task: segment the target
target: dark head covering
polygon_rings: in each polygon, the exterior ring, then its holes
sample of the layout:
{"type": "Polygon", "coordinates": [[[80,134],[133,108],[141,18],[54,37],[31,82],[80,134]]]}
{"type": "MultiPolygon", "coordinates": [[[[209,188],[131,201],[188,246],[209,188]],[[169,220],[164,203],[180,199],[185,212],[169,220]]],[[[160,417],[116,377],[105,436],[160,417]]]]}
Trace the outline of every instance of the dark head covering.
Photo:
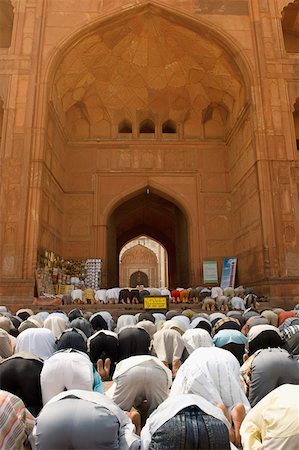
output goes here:
{"type": "Polygon", "coordinates": [[[83,331],[87,338],[88,338],[92,335],[93,331],[91,323],[89,321],[82,317],[77,317],[79,318],[74,319],[70,324],[71,327],[79,329],[82,331],[83,331]]]}
{"type": "Polygon", "coordinates": [[[12,316],[10,319],[16,329],[18,329],[18,328],[22,322],[22,319],[20,317],[16,316],[12,316]]]}
{"type": "Polygon", "coordinates": [[[99,314],[95,314],[91,317],[90,322],[94,331],[107,330],[108,330],[108,325],[105,319],[98,313],[99,314]]]}
{"type": "Polygon", "coordinates": [[[148,290],[144,289],[142,290],[141,290],[139,294],[140,300],[142,302],[144,301],[144,297],[150,296],[150,292],[148,290]]]}
{"type": "Polygon", "coordinates": [[[285,349],[290,353],[294,355],[299,355],[299,324],[297,325],[292,325],[284,329],[281,333],[282,338],[284,343],[284,349],[285,349]]]}
{"type": "Polygon", "coordinates": [[[243,316],[246,322],[249,318],[256,316],[260,316],[259,312],[255,309],[253,308],[249,308],[244,312],[243,316]]]}
{"type": "Polygon", "coordinates": [[[209,319],[212,325],[212,329],[214,327],[219,320],[226,318],[226,315],[224,313],[218,312],[214,312],[216,313],[212,313],[209,317],[209,319]]]}
{"type": "Polygon", "coordinates": [[[207,319],[204,317],[198,317],[191,321],[191,328],[197,328],[206,330],[209,334],[211,334],[212,328],[212,326],[208,319],[207,319]]]}
{"type": "Polygon", "coordinates": [[[241,313],[237,311],[228,311],[227,316],[228,317],[232,317],[238,320],[242,328],[245,325],[246,321],[241,313]]]}
{"type": "Polygon", "coordinates": [[[121,330],[118,335],[119,343],[119,361],[120,361],[129,357],[139,355],[148,355],[150,346],[151,339],[148,333],[144,329],[134,328],[128,327],[121,330]]]}
{"type": "Polygon", "coordinates": [[[280,333],[278,329],[270,325],[256,325],[249,330],[248,337],[248,355],[250,356],[258,350],[260,349],[275,348],[283,347],[283,342],[280,333]]]}
{"type": "Polygon", "coordinates": [[[269,324],[269,320],[266,318],[259,315],[260,316],[253,316],[251,317],[247,320],[246,325],[248,328],[248,330],[255,326],[260,325],[267,325],[269,324]]]}
{"type": "Polygon", "coordinates": [[[218,320],[212,330],[212,334],[214,335],[221,330],[236,330],[241,331],[241,326],[238,320],[232,317],[226,317],[226,318],[218,320]]]}
{"type": "Polygon", "coordinates": [[[159,427],[153,435],[149,446],[149,450],[183,450],[187,449],[208,450],[229,450],[230,448],[228,429],[226,425],[218,419],[205,413],[196,406],[192,405],[179,411],[176,415],[159,427]]]}
{"type": "Polygon", "coordinates": [[[22,321],[23,321],[27,320],[29,316],[30,317],[32,315],[28,313],[30,312],[24,311],[22,311],[16,314],[22,321]]]}
{"type": "Polygon", "coordinates": [[[155,318],[152,314],[148,312],[144,312],[139,315],[138,322],[140,322],[144,320],[148,320],[152,322],[153,323],[155,323],[155,318]]]}
{"type": "Polygon", "coordinates": [[[76,308],[72,310],[71,310],[68,315],[69,320],[70,322],[79,317],[83,317],[82,311],[77,308],[76,308]]]}
{"type": "Polygon", "coordinates": [[[57,348],[58,350],[71,349],[77,350],[86,353],[87,351],[87,339],[85,335],[82,331],[78,329],[73,328],[67,330],[63,332],[61,336],[57,342],[57,348]]]}
{"type": "Polygon", "coordinates": [[[129,289],[121,289],[119,293],[119,297],[118,298],[119,302],[124,301],[128,301],[126,300],[130,298],[130,293],[129,289]]]}
{"type": "Polygon", "coordinates": [[[131,301],[135,298],[136,299],[139,301],[139,290],[137,289],[131,289],[129,293],[129,297],[131,301]]]}
{"type": "Polygon", "coordinates": [[[118,339],[116,334],[114,335],[110,332],[106,333],[104,329],[94,334],[89,340],[89,355],[92,363],[96,365],[98,359],[103,359],[103,364],[108,357],[111,361],[110,370],[110,376],[112,376],[118,359],[118,339]]]}

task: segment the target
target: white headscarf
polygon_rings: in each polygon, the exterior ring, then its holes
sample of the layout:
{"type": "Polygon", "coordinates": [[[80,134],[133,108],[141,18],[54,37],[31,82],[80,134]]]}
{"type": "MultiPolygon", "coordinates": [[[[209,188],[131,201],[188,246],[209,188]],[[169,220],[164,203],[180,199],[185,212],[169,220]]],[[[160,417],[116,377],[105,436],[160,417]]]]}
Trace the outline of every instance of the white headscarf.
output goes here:
{"type": "Polygon", "coordinates": [[[49,315],[52,317],[60,317],[64,319],[68,324],[69,326],[69,319],[67,315],[65,313],[61,312],[54,312],[49,315]]]}
{"type": "Polygon", "coordinates": [[[173,319],[166,321],[163,325],[162,329],[166,330],[167,329],[171,329],[175,330],[181,335],[183,335],[186,330],[184,324],[180,321],[176,321],[175,319],[171,320],[173,319]]]}
{"type": "Polygon", "coordinates": [[[196,329],[190,329],[185,332],[182,337],[183,340],[186,348],[189,354],[190,354],[195,350],[198,348],[203,347],[212,347],[213,345],[213,341],[210,335],[206,330],[202,329],[198,329],[194,328],[196,329]]]}
{"type": "Polygon", "coordinates": [[[29,320],[31,321],[34,320],[38,322],[41,328],[42,326],[43,328],[44,321],[40,315],[36,314],[37,315],[30,316],[29,320]]]}
{"type": "Polygon", "coordinates": [[[178,371],[172,386],[170,395],[190,393],[200,395],[215,405],[223,402],[229,411],[238,403],[242,403],[247,411],[251,408],[242,386],[240,375],[240,367],[236,357],[226,350],[214,347],[208,348],[200,348],[195,350],[182,365],[178,371]]]}
{"type": "Polygon", "coordinates": [[[135,326],[136,324],[136,317],[133,315],[122,315],[118,318],[117,322],[117,326],[115,331],[118,332],[123,328],[127,327],[128,326],[135,326]]]}
{"type": "Polygon", "coordinates": [[[43,324],[44,322],[44,321],[49,315],[49,313],[45,311],[40,311],[42,312],[38,312],[36,315],[43,324]]]}
{"type": "Polygon", "coordinates": [[[184,329],[185,331],[190,328],[190,320],[187,316],[183,315],[179,315],[170,320],[175,320],[177,322],[181,322],[184,327],[184,329]]]}
{"type": "Polygon", "coordinates": [[[16,339],[4,330],[0,328],[0,356],[5,359],[11,356],[14,352],[15,345],[16,343],[16,339]]]}
{"type": "Polygon", "coordinates": [[[157,356],[160,361],[165,361],[169,364],[176,360],[181,358],[183,352],[185,347],[183,340],[181,336],[178,332],[173,329],[163,329],[156,332],[153,337],[153,348],[157,356]]]}
{"type": "Polygon", "coordinates": [[[155,324],[156,324],[161,321],[163,320],[164,321],[166,320],[166,316],[164,314],[160,313],[153,313],[152,315],[154,316],[155,320],[155,324]]]}
{"type": "Polygon", "coordinates": [[[30,328],[25,330],[17,337],[16,346],[16,353],[21,352],[30,352],[44,360],[49,358],[57,349],[55,341],[55,337],[51,330],[40,328],[30,328]]]}
{"type": "Polygon", "coordinates": [[[67,323],[63,317],[55,316],[51,314],[44,322],[44,328],[48,329],[52,331],[56,339],[59,339],[62,333],[67,329],[69,324],[67,323]]]}

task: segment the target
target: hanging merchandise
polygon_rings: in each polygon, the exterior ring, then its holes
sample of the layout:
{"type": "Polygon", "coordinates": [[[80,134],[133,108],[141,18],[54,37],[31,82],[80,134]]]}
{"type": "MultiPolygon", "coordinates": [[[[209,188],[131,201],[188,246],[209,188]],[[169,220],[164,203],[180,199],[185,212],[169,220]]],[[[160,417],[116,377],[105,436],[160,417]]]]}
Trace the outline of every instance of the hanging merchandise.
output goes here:
{"type": "Polygon", "coordinates": [[[85,267],[86,273],[86,277],[84,281],[85,287],[95,289],[99,289],[101,284],[101,278],[102,260],[100,259],[87,259],[86,262],[85,267]]]}
{"type": "Polygon", "coordinates": [[[56,294],[61,295],[69,294],[75,288],[86,288],[98,289],[101,284],[101,277],[102,259],[64,259],[54,253],[54,252],[43,249],[38,249],[36,280],[37,295],[40,296],[45,294],[52,295],[56,294]]]}

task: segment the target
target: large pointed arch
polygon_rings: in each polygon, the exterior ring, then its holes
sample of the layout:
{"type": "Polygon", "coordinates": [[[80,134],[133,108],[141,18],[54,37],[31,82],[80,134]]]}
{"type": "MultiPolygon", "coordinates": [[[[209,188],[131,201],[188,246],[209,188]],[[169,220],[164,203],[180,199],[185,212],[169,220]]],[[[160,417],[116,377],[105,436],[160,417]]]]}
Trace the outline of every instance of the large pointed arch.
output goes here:
{"type": "MultiPolygon", "coordinates": [[[[44,161],[47,149],[52,147],[58,149],[54,169],[62,165],[60,161],[69,159],[64,153],[69,137],[64,125],[59,118],[59,109],[53,106],[53,97],[56,86],[54,82],[57,71],[67,53],[73,49],[88,37],[102,29],[116,28],[119,23],[123,23],[139,14],[147,15],[148,12],[195,33],[199,34],[217,45],[224,56],[234,67],[244,89],[244,103],[249,102],[251,97],[250,89],[253,77],[249,61],[245,55],[243,48],[225,31],[202,16],[195,17],[188,13],[180,11],[178,7],[163,6],[158,0],[132,6],[125,10],[117,9],[83,25],[64,39],[56,46],[45,65],[40,71],[41,75],[37,101],[39,105],[44,105],[39,109],[34,121],[34,129],[39,130],[49,128],[48,122],[51,111],[58,128],[53,131],[53,139],[58,140],[54,145],[42,141],[42,132],[38,135],[32,150],[33,159],[44,161]]],[[[39,216],[34,225],[28,216],[26,250],[37,248],[40,244],[39,240],[41,224],[41,207],[38,196],[33,196],[28,199],[29,208],[40,212],[39,216]]],[[[114,118],[103,108],[96,113],[99,121],[88,125],[79,123],[80,133],[84,127],[83,137],[87,143],[90,138],[85,131],[90,129],[99,130],[102,123],[109,124],[114,118]]],[[[172,270],[171,283],[184,284],[190,279],[182,273],[190,271],[188,267],[172,270]],[[180,274],[178,279],[176,274],[180,274]]],[[[49,170],[49,177],[53,177],[53,183],[61,183],[61,192],[69,192],[72,196],[72,188],[64,185],[63,169],[58,173],[52,173],[52,166],[49,170]]],[[[177,228],[188,229],[189,218],[194,215],[190,210],[187,214],[178,202],[174,202],[182,219],[177,228]]],[[[87,243],[88,239],[93,239],[91,230],[84,243],[84,256],[93,252],[95,247],[94,242],[87,243]]],[[[68,254],[69,249],[73,250],[75,246],[71,243],[66,245],[63,240],[69,232],[64,230],[60,248],[68,254]]],[[[83,234],[93,220],[89,217],[87,222],[82,218],[79,231],[83,234]]],[[[32,180],[38,178],[39,165],[32,165],[32,180]]],[[[159,118],[159,127],[166,119],[174,119],[167,115],[159,118]]],[[[178,256],[169,243],[169,255],[173,254],[176,261],[178,256]]],[[[184,232],[186,246],[189,246],[188,232],[184,232]]],[[[192,73],[192,82],[196,82],[198,73],[192,73]]],[[[190,249],[188,248],[185,263],[189,264],[188,260],[190,249]]],[[[28,267],[34,267],[34,261],[26,263],[28,267]]],[[[175,106],[180,105],[183,99],[178,98],[175,106]]],[[[93,196],[92,187],[90,187],[87,195],[93,196]]],[[[81,184],[75,192],[83,192],[81,184]]],[[[123,117],[130,116],[125,109],[123,117]]],[[[61,232],[60,228],[54,231],[57,235],[61,232]]],[[[173,267],[177,267],[178,262],[173,262],[173,267]]],[[[105,216],[106,212],[101,211],[100,215],[105,216]]],[[[111,131],[109,138],[114,139],[111,131]]],[[[167,235],[163,238],[167,244],[167,235]]],[[[109,266],[106,271],[109,278],[109,266]]],[[[64,208],[59,206],[59,212],[64,208]]],[[[69,218],[63,222],[68,223],[69,218]]],[[[48,233],[50,237],[53,230],[48,233]]],[[[166,199],[167,195],[161,195],[166,199]]],[[[114,282],[118,278],[114,276],[114,282]]],[[[196,260],[200,260],[197,255],[196,260]]]]}
{"type": "Polygon", "coordinates": [[[132,239],[141,235],[146,235],[162,244],[167,251],[169,262],[169,282],[170,286],[189,286],[189,265],[190,267],[189,255],[188,220],[182,209],[159,193],[149,190],[140,192],[121,202],[111,211],[107,223],[108,234],[107,232],[107,282],[108,286],[113,286],[118,285],[119,278],[118,269],[118,256],[121,249],[125,243],[132,239]]]}

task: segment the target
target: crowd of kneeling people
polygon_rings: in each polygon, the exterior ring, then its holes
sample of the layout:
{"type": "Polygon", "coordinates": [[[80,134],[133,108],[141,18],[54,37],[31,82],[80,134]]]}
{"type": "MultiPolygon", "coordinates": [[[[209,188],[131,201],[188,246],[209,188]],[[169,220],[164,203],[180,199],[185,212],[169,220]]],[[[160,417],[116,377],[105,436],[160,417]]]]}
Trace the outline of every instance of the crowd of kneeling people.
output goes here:
{"type": "Polygon", "coordinates": [[[255,306],[257,298],[252,289],[253,288],[240,286],[236,288],[228,287],[223,289],[219,286],[215,286],[211,288],[201,286],[186,288],[178,287],[174,289],[151,287],[145,287],[141,285],[134,288],[122,288],[116,287],[108,289],[97,289],[85,288],[77,286],[72,290],[70,294],[61,295],[63,304],[67,305],[72,303],[81,304],[115,304],[119,303],[124,304],[138,304],[143,303],[145,297],[152,296],[167,296],[171,302],[177,304],[181,303],[196,304],[201,304],[204,310],[212,311],[219,309],[226,311],[231,307],[239,309],[239,305],[251,303],[255,306]]]}
{"type": "Polygon", "coordinates": [[[115,322],[108,311],[92,313],[74,309],[67,314],[62,311],[33,313],[30,309],[23,309],[13,315],[4,307],[0,307],[0,449],[27,449],[50,450],[54,449],[149,450],[222,450],[240,448],[247,450],[299,450],[299,304],[290,312],[279,308],[258,311],[253,307],[206,313],[196,313],[185,304],[185,309],[171,310],[165,314],[144,312],[119,316],[115,322]]]}

